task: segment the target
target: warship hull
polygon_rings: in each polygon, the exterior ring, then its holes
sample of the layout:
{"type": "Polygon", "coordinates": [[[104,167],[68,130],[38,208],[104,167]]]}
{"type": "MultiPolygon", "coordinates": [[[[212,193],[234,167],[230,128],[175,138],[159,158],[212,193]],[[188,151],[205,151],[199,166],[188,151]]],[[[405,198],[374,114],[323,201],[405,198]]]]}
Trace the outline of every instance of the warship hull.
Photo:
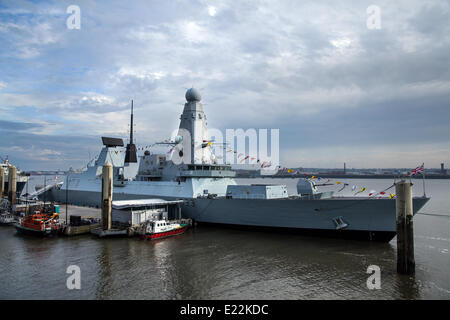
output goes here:
{"type": "MultiPolygon", "coordinates": [[[[317,200],[291,199],[273,199],[269,200],[257,199],[196,199],[193,207],[184,206],[184,213],[199,223],[218,224],[231,227],[269,231],[276,231],[293,233],[299,233],[307,235],[388,242],[396,236],[396,212],[395,199],[384,199],[354,198],[333,198],[317,200]],[[348,226],[339,230],[334,221],[338,217],[348,226]]],[[[414,215],[428,202],[429,198],[415,197],[413,201],[414,215]]]]}
{"type": "MultiPolygon", "coordinates": [[[[17,181],[16,187],[16,191],[17,197],[21,197],[20,196],[27,182],[25,181],[17,181]]],[[[7,194],[8,188],[9,190],[9,185],[8,181],[5,181],[5,184],[4,189],[7,194]]]]}
{"type": "MultiPolygon", "coordinates": [[[[359,197],[307,200],[299,198],[273,199],[229,199],[224,197],[212,198],[195,198],[167,197],[162,194],[142,193],[142,187],[137,193],[114,192],[113,199],[118,200],[143,199],[156,197],[168,200],[181,199],[185,200],[182,210],[183,217],[192,219],[201,224],[216,224],[231,227],[250,229],[300,233],[310,235],[388,242],[396,236],[396,216],[395,199],[379,199],[359,197]],[[334,221],[338,218],[346,224],[345,228],[339,228],[334,221]]],[[[76,190],[70,190],[68,202],[77,205],[100,207],[101,192],[76,190]]],[[[46,196],[49,201],[65,202],[66,198],[65,190],[52,189],[46,196]]],[[[428,202],[429,198],[419,197],[413,197],[413,209],[415,214],[428,202]]]]}

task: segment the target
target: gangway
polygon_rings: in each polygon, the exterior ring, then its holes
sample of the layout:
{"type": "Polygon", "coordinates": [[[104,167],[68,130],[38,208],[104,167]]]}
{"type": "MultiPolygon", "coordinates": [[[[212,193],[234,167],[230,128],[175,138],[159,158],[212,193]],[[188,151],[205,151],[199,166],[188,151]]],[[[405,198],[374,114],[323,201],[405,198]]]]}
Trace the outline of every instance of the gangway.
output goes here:
{"type": "Polygon", "coordinates": [[[20,200],[25,201],[34,200],[38,200],[38,196],[50,190],[55,187],[60,188],[63,184],[63,182],[59,182],[51,184],[50,184],[43,187],[30,194],[25,194],[20,197],[20,200]]]}

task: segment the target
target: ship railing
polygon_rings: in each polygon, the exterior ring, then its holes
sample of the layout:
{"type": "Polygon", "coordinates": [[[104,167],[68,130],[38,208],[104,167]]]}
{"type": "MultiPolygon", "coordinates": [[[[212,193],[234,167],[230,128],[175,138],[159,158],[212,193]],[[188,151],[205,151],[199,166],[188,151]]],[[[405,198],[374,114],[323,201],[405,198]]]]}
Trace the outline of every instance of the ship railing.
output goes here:
{"type": "Polygon", "coordinates": [[[234,195],[236,196],[231,195],[231,198],[236,199],[243,199],[247,200],[254,199],[267,199],[267,196],[264,194],[241,194],[237,195],[234,195]]]}
{"type": "Polygon", "coordinates": [[[179,219],[169,220],[169,222],[174,223],[181,224],[185,224],[192,225],[192,219],[188,218],[183,218],[179,219]]]}

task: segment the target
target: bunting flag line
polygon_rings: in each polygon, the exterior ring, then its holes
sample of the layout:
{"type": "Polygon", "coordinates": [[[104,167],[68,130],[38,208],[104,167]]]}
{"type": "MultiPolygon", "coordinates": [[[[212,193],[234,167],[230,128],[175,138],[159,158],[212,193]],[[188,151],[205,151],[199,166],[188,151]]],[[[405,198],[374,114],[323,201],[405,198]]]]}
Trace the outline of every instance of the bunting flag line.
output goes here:
{"type": "Polygon", "coordinates": [[[387,190],[388,190],[395,186],[395,184],[392,184],[391,186],[383,190],[376,194],[374,195],[376,196],[381,195],[385,195],[387,190]]]}
{"type": "Polygon", "coordinates": [[[366,191],[366,188],[364,187],[362,187],[360,191],[357,192],[353,195],[356,195],[365,191],[366,191]]]}
{"type": "Polygon", "coordinates": [[[314,184],[319,187],[320,186],[331,186],[335,184],[332,183],[325,183],[321,184],[314,184]]]}
{"type": "Polygon", "coordinates": [[[240,160],[240,164],[241,163],[250,157],[248,156],[244,157],[244,158],[240,160]]]}
{"type": "Polygon", "coordinates": [[[346,188],[349,184],[347,183],[343,183],[345,184],[341,187],[343,188],[341,188],[336,192],[340,192],[346,188]]]}
{"type": "Polygon", "coordinates": [[[205,147],[211,146],[212,142],[210,141],[202,143],[202,148],[207,148],[205,147]]]}
{"type": "MultiPolygon", "coordinates": [[[[337,181],[331,183],[327,183],[331,180],[329,178],[325,183],[317,184],[316,185],[317,187],[326,186],[338,185],[341,186],[340,189],[335,192],[337,193],[342,192],[345,188],[349,186],[349,184],[344,182],[338,181],[337,181]]],[[[395,186],[395,184],[392,184],[392,185],[383,190],[379,192],[375,190],[371,189],[368,195],[370,197],[385,196],[387,191],[395,186]]],[[[367,191],[367,187],[362,187],[353,195],[357,195],[366,191],[367,191]]],[[[321,181],[321,177],[317,178],[316,176],[312,176],[310,179],[306,178],[306,174],[304,174],[306,179],[311,181],[312,180],[316,178],[321,181]]],[[[352,191],[353,192],[359,188],[357,185],[352,185],[351,189],[352,191]]],[[[396,195],[391,193],[388,199],[392,199],[396,195]]],[[[292,172],[294,171],[297,173],[299,172],[292,169],[289,169],[288,172],[292,172]]],[[[287,168],[282,168],[285,169],[287,168]]]]}
{"type": "Polygon", "coordinates": [[[272,163],[270,162],[265,161],[261,164],[261,168],[265,168],[273,166],[272,165],[272,163]]]}

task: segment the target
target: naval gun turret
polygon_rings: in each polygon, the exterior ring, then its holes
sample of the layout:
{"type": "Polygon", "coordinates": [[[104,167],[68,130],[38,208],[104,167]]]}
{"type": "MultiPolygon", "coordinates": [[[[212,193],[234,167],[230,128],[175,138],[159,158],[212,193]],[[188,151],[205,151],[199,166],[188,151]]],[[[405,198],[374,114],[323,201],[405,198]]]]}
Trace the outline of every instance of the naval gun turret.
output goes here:
{"type": "Polygon", "coordinates": [[[303,198],[312,199],[320,199],[331,198],[334,192],[332,191],[324,192],[320,192],[314,182],[308,179],[299,179],[298,183],[297,184],[297,194],[303,198]]]}
{"type": "Polygon", "coordinates": [[[308,179],[299,179],[298,183],[297,184],[297,193],[300,195],[311,196],[318,193],[318,190],[316,186],[313,182],[308,179]]]}

